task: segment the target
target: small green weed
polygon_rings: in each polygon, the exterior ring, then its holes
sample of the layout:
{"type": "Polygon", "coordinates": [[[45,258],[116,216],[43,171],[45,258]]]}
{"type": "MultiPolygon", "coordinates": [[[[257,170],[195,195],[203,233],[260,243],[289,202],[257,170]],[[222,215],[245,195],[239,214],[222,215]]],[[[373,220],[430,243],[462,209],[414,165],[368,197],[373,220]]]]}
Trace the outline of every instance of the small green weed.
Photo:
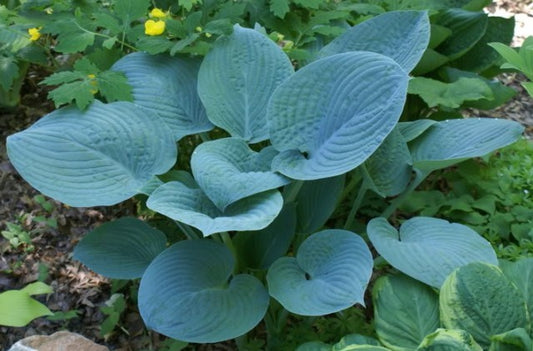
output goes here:
{"type": "MultiPolygon", "coordinates": [[[[122,313],[126,308],[126,301],[123,294],[113,294],[107,302],[106,300],[105,306],[100,307],[101,312],[107,316],[105,320],[101,323],[101,330],[100,332],[101,336],[107,339],[119,324],[120,317],[122,313]]],[[[123,328],[122,330],[127,333],[123,328]]]]}

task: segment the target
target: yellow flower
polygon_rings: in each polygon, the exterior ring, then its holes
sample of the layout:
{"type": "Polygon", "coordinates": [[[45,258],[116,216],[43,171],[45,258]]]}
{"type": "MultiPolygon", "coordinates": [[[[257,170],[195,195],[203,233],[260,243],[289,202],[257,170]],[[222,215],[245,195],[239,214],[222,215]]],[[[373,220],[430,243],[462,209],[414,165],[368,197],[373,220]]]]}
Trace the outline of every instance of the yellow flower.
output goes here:
{"type": "Polygon", "coordinates": [[[161,21],[147,20],[145,23],[145,34],[150,36],[154,36],[161,35],[165,30],[165,22],[161,21]]]}
{"type": "Polygon", "coordinates": [[[41,32],[40,34],[39,28],[33,27],[35,28],[29,28],[28,31],[29,36],[31,41],[37,41],[41,36],[41,32]]]}
{"type": "Polygon", "coordinates": [[[160,19],[165,18],[168,16],[168,12],[165,12],[158,8],[153,8],[155,9],[152,9],[149,15],[152,18],[156,18],[160,19]]]}

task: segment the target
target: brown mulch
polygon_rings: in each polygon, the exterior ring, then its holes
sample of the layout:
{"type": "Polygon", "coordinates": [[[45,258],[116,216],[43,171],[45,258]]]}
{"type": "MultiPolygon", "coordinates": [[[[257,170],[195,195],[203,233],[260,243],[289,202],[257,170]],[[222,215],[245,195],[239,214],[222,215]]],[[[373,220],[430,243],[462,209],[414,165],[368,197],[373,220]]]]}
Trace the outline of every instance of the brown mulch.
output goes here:
{"type": "MultiPolygon", "coordinates": [[[[112,207],[86,208],[72,208],[49,199],[53,206],[51,213],[44,210],[33,198],[39,194],[18,175],[7,159],[5,147],[6,136],[26,128],[53,108],[46,98],[47,92],[36,82],[44,75],[37,71],[31,73],[25,83],[20,107],[13,111],[0,111],[0,231],[6,229],[6,223],[16,223],[32,234],[32,248],[27,246],[14,248],[0,235],[0,292],[11,289],[18,289],[40,278],[53,287],[54,294],[37,297],[53,311],[78,311],[78,317],[63,321],[51,321],[42,317],[21,328],[0,327],[0,350],[6,350],[15,342],[24,337],[37,334],[49,334],[64,329],[79,333],[102,344],[108,345],[112,350],[156,350],[163,337],[145,330],[135,305],[131,302],[115,333],[106,340],[100,335],[100,326],[105,317],[100,310],[111,295],[110,281],[92,272],[71,257],[73,248],[83,235],[100,224],[119,217],[135,214],[135,204],[131,201],[112,207]],[[57,220],[57,229],[36,221],[36,217],[43,215],[57,220]]],[[[518,92],[517,96],[509,103],[495,110],[486,112],[473,111],[479,115],[513,119],[525,125],[528,135],[533,136],[533,98],[529,97],[519,83],[525,78],[518,74],[507,74],[498,78],[518,92]]],[[[530,18],[533,25],[533,3],[529,1],[500,0],[488,11],[499,14],[502,10],[512,13],[522,13],[522,19],[530,18]]],[[[233,350],[232,346],[225,345],[197,346],[197,350],[233,350]]],[[[528,28],[521,21],[518,28],[528,28]]],[[[522,36],[527,35],[527,29],[522,36]]]]}

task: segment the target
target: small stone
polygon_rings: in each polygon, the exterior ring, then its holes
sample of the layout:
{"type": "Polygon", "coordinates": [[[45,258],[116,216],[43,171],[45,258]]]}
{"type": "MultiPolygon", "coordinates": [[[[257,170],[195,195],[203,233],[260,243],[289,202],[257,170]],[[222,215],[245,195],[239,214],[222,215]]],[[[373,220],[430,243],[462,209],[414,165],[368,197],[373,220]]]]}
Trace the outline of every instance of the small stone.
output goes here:
{"type": "Polygon", "coordinates": [[[110,351],[106,346],[99,345],[84,337],[78,334],[65,331],[60,331],[49,336],[39,335],[31,336],[21,340],[14,344],[8,351],[110,351]]]}

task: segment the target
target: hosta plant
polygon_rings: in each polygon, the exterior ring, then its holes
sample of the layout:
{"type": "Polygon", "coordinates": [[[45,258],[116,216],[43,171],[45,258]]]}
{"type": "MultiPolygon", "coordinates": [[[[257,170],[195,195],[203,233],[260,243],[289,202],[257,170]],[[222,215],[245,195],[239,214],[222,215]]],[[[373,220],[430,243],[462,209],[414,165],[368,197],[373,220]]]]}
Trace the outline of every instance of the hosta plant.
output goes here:
{"type": "Polygon", "coordinates": [[[376,338],[355,334],[347,335],[336,344],[332,345],[316,341],[306,343],[298,347],[297,351],[368,350],[463,350],[467,351],[498,350],[531,350],[532,344],[531,318],[532,300],[530,291],[533,286],[533,259],[525,258],[516,262],[500,261],[499,266],[487,263],[475,262],[457,268],[450,273],[436,291],[419,279],[415,280],[403,274],[396,273],[383,276],[376,281],[372,292],[376,338]]]}
{"type": "Polygon", "coordinates": [[[406,98],[410,72],[417,64],[429,43],[429,19],[425,11],[402,11],[383,14],[325,46],[314,61],[295,71],[284,51],[259,31],[235,25],[232,34],[219,38],[204,59],[133,53],[116,62],[112,69],[124,73],[132,87],[133,102],[93,103],[83,113],[71,106],[52,112],[26,130],[8,137],[8,155],[19,173],[39,191],[72,206],[114,205],[137,194],[145,194],[148,208],[173,220],[187,238],[167,246],[167,235],[136,218],[124,218],[98,227],[80,242],[73,255],[96,271],[113,278],[127,279],[140,278],[139,310],[148,327],[173,338],[191,342],[215,342],[240,337],[264,320],[268,332],[276,332],[290,313],[308,316],[327,315],[365,302],[364,296],[373,271],[373,256],[362,234],[353,232],[352,223],[365,192],[373,191],[384,197],[396,196],[381,216],[369,222],[368,237],[385,260],[409,276],[437,289],[456,268],[475,262],[498,263],[490,244],[464,225],[418,216],[405,222],[398,232],[388,220],[402,200],[433,171],[470,158],[484,155],[517,140],[524,129],[515,122],[486,118],[398,123],[406,98]],[[328,222],[343,194],[354,206],[338,220],[328,222]],[[204,140],[192,150],[176,147],[178,141],[198,135],[204,140]],[[368,30],[381,32],[378,39],[359,34],[368,30]],[[176,164],[178,153],[191,162],[176,164]]]}

